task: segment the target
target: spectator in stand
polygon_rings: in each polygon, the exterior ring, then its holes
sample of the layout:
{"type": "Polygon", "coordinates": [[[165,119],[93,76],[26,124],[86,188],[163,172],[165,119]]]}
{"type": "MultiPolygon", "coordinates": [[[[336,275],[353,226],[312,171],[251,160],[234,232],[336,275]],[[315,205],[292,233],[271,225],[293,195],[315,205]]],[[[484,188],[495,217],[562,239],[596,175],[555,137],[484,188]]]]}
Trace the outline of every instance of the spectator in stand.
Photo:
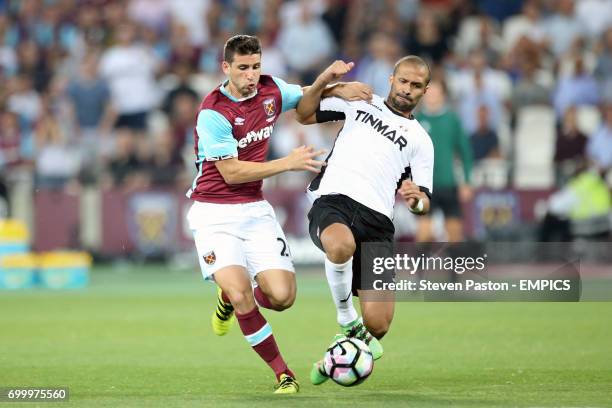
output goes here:
{"type": "Polygon", "coordinates": [[[201,48],[192,45],[190,41],[188,30],[186,26],[179,24],[172,24],[170,34],[170,54],[168,64],[171,67],[177,64],[187,64],[192,70],[197,68],[201,54],[201,48]]]}
{"type": "Polygon", "coordinates": [[[341,44],[345,34],[348,11],[350,0],[327,0],[327,7],[325,11],[322,15],[322,20],[331,32],[337,45],[341,44]]]}
{"type": "Polygon", "coordinates": [[[553,103],[558,117],[560,118],[563,114],[570,106],[590,105],[597,105],[599,102],[599,89],[598,84],[594,77],[585,70],[583,58],[578,55],[574,61],[574,66],[573,73],[559,78],[553,97],[553,103]]]}
{"type": "Polygon", "coordinates": [[[480,125],[481,114],[480,110],[482,106],[486,107],[486,115],[484,115],[488,120],[487,127],[491,129],[497,129],[501,123],[503,112],[503,106],[499,97],[494,90],[485,86],[481,71],[474,71],[474,87],[472,91],[464,94],[459,101],[459,110],[464,129],[470,134],[476,133],[480,125]]]}
{"type": "Polygon", "coordinates": [[[587,156],[601,172],[606,172],[612,169],[612,102],[607,102],[602,108],[602,116],[603,120],[600,127],[590,138],[587,145],[587,156]]]}
{"type": "Polygon", "coordinates": [[[135,40],[136,28],[132,23],[125,22],[116,28],[116,43],[103,53],[100,63],[100,71],[104,79],[109,82],[112,104],[118,116],[115,126],[119,128],[126,128],[136,132],[141,133],[145,131],[147,117],[150,111],[157,106],[160,97],[155,76],[159,65],[151,49],[138,44],[135,40]]]}
{"type": "Polygon", "coordinates": [[[476,131],[472,133],[470,140],[473,156],[474,163],[476,164],[482,160],[500,157],[498,137],[496,131],[490,126],[489,111],[486,105],[481,105],[478,109],[478,122],[476,131]]]}
{"type": "Polygon", "coordinates": [[[100,156],[107,154],[111,149],[110,132],[116,117],[110,102],[110,92],[107,82],[98,76],[98,55],[94,53],[88,53],[81,63],[78,75],[69,82],[66,91],[67,96],[70,102],[74,118],[74,125],[77,144],[81,153],[84,165],[91,171],[96,170],[100,156]]]}
{"type": "Polygon", "coordinates": [[[186,26],[190,35],[191,41],[194,46],[200,47],[206,45],[210,40],[210,33],[208,23],[207,15],[210,8],[215,2],[211,0],[170,0],[168,3],[172,20],[186,26]]]}
{"type": "Polygon", "coordinates": [[[195,100],[199,100],[199,95],[191,85],[190,80],[192,73],[193,72],[189,63],[184,62],[173,65],[172,73],[175,80],[175,85],[169,90],[164,99],[162,104],[162,108],[165,113],[169,115],[170,119],[173,116],[176,99],[182,96],[187,96],[195,100]]]}
{"type": "Polygon", "coordinates": [[[168,61],[170,61],[172,49],[167,34],[146,26],[140,28],[140,36],[142,44],[146,47],[152,50],[157,61],[160,61],[160,66],[166,67],[168,61]]]}
{"type": "Polygon", "coordinates": [[[146,167],[144,162],[140,160],[138,155],[136,141],[128,130],[124,129],[118,129],[116,137],[116,147],[114,156],[109,160],[102,182],[103,189],[120,189],[125,192],[137,191],[145,188],[148,184],[148,179],[145,173],[146,167]]]}
{"type": "Polygon", "coordinates": [[[19,115],[20,120],[27,129],[34,124],[41,114],[42,106],[40,95],[33,87],[31,77],[26,74],[20,74],[9,80],[7,86],[8,95],[7,102],[7,106],[8,110],[19,115]]]}
{"type": "Polygon", "coordinates": [[[17,58],[17,54],[14,49],[14,48],[10,43],[10,21],[7,15],[0,13],[0,78],[2,75],[13,76],[17,71],[18,63],[17,58]]]}
{"type": "Polygon", "coordinates": [[[157,31],[162,31],[166,30],[169,24],[170,16],[170,5],[171,1],[167,0],[129,0],[127,9],[128,16],[135,22],[143,25],[157,31]]]}
{"type": "Polygon", "coordinates": [[[578,19],[585,28],[591,40],[597,40],[607,28],[612,27],[612,0],[581,0],[576,3],[576,15],[578,19]]]}
{"type": "Polygon", "coordinates": [[[356,79],[371,86],[375,94],[382,95],[388,95],[390,88],[389,78],[393,71],[395,63],[398,59],[401,51],[401,47],[397,40],[390,36],[381,32],[372,34],[368,43],[368,55],[360,61],[357,67],[357,75],[356,79]]]}
{"type": "Polygon", "coordinates": [[[502,107],[506,100],[510,98],[512,86],[509,75],[504,71],[495,69],[488,65],[484,51],[476,49],[471,51],[468,61],[468,66],[456,72],[449,71],[449,86],[451,94],[455,100],[462,104],[465,99],[467,106],[465,108],[460,105],[460,109],[467,109],[471,106],[471,114],[461,118],[470,125],[470,131],[475,130],[476,114],[476,107],[484,103],[489,107],[492,122],[499,123],[502,113],[502,107]],[[483,101],[475,104],[479,99],[483,101]]]}
{"type": "Polygon", "coordinates": [[[190,84],[190,79],[191,71],[189,65],[185,64],[179,64],[173,68],[177,79],[177,85],[171,89],[166,96],[162,105],[165,112],[169,120],[170,131],[174,138],[173,149],[172,155],[178,155],[188,142],[191,143],[193,131],[194,122],[193,118],[197,115],[197,111],[200,101],[200,97],[190,84]]]}
{"type": "Polygon", "coordinates": [[[578,168],[579,164],[584,162],[585,156],[585,150],[588,140],[586,136],[579,130],[577,120],[577,110],[575,106],[571,106],[565,112],[562,123],[558,128],[555,149],[554,160],[556,177],[558,186],[564,185],[571,176],[575,174],[578,168]]]}
{"type": "Polygon", "coordinates": [[[301,83],[312,83],[320,71],[332,57],[336,47],[333,36],[328,28],[319,16],[315,15],[308,2],[300,1],[300,15],[298,20],[293,22],[284,22],[279,37],[279,46],[284,55],[289,67],[291,71],[299,75],[301,83]]]}
{"type": "Polygon", "coordinates": [[[154,139],[152,156],[149,162],[143,166],[143,171],[148,180],[150,187],[173,188],[181,189],[189,183],[184,172],[185,168],[184,163],[177,151],[177,146],[175,146],[175,140],[170,130],[166,130],[156,135],[154,139]]]}
{"type": "Polygon", "coordinates": [[[546,39],[550,46],[551,50],[556,57],[561,56],[567,52],[576,39],[581,38],[586,35],[586,30],[583,26],[581,21],[576,18],[575,13],[575,0],[558,0],[554,5],[555,13],[547,19],[545,24],[546,34],[546,39]]]}
{"type": "Polygon", "coordinates": [[[526,0],[523,4],[521,15],[511,17],[504,21],[502,32],[502,36],[505,44],[506,51],[511,51],[521,40],[525,40],[541,46],[545,43],[546,35],[541,14],[540,6],[537,0],[526,0]]]}
{"type": "Polygon", "coordinates": [[[34,90],[38,92],[43,92],[46,90],[53,73],[50,64],[50,59],[45,56],[43,50],[32,40],[26,40],[18,45],[17,50],[19,73],[28,76],[32,82],[34,90]]]}
{"type": "Polygon", "coordinates": [[[474,17],[469,17],[462,21],[456,41],[454,51],[463,57],[467,57],[472,50],[479,49],[483,51],[486,61],[489,66],[494,66],[500,62],[500,57],[503,52],[504,45],[499,32],[499,26],[493,19],[485,15],[479,15],[474,17]]]}
{"type": "Polygon", "coordinates": [[[76,180],[80,169],[81,162],[80,155],[77,149],[69,143],[69,139],[62,125],[58,120],[57,116],[57,112],[54,111],[51,99],[47,95],[43,102],[43,108],[41,117],[37,122],[34,130],[36,146],[35,167],[36,171],[35,178],[35,183],[38,188],[57,189],[61,189],[67,186],[69,182],[76,180]]]}
{"type": "Polygon", "coordinates": [[[262,55],[262,72],[266,74],[282,78],[287,77],[287,63],[282,51],[274,41],[274,34],[271,30],[267,29],[262,31],[257,35],[260,40],[262,47],[265,51],[262,55]]]}
{"type": "Polygon", "coordinates": [[[414,28],[407,38],[407,43],[403,46],[413,54],[418,55],[435,64],[440,64],[449,50],[446,37],[443,32],[440,24],[435,15],[427,9],[422,8],[414,23],[414,28]]]}
{"type": "Polygon", "coordinates": [[[553,79],[543,71],[539,69],[537,60],[535,58],[523,57],[520,61],[519,77],[513,88],[511,100],[512,111],[516,113],[520,108],[532,105],[550,105],[552,90],[550,85],[553,79]]]}

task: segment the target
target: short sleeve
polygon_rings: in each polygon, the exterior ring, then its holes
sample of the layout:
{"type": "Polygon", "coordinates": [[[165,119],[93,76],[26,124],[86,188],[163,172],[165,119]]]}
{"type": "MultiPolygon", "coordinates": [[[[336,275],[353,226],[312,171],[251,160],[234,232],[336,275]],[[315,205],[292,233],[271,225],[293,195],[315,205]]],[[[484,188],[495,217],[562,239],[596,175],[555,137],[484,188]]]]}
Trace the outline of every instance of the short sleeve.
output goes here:
{"type": "Polygon", "coordinates": [[[272,77],[272,78],[278,87],[281,93],[282,99],[282,112],[284,112],[296,108],[298,104],[302,97],[303,93],[301,86],[293,84],[289,84],[281,79],[276,77],[272,77]]]}
{"type": "Polygon", "coordinates": [[[434,151],[432,141],[428,135],[424,135],[421,139],[421,141],[418,146],[410,163],[413,182],[420,187],[427,189],[430,193],[433,192],[433,177],[434,155],[434,151]]]}
{"type": "Polygon", "coordinates": [[[232,134],[232,127],[228,120],[221,114],[213,110],[206,109],[201,111],[198,115],[196,129],[198,137],[198,162],[207,161],[215,161],[234,157],[238,157],[237,148],[237,143],[232,134]]]}
{"type": "Polygon", "coordinates": [[[349,109],[349,105],[347,101],[337,97],[329,97],[327,98],[323,98],[320,103],[319,108],[320,111],[330,111],[334,112],[347,113],[349,109]]]}

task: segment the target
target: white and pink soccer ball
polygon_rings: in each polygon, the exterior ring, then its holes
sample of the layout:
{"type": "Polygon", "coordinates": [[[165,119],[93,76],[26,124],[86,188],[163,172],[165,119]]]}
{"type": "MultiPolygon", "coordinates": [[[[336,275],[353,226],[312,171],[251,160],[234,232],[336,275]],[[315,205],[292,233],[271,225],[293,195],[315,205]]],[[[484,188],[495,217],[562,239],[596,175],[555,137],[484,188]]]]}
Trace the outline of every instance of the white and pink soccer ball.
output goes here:
{"type": "Polygon", "coordinates": [[[325,373],[336,383],[343,386],[354,386],[359,384],[366,380],[373,370],[374,360],[371,352],[368,346],[361,340],[354,338],[340,337],[333,342],[328,349],[324,357],[323,366],[325,373]]]}

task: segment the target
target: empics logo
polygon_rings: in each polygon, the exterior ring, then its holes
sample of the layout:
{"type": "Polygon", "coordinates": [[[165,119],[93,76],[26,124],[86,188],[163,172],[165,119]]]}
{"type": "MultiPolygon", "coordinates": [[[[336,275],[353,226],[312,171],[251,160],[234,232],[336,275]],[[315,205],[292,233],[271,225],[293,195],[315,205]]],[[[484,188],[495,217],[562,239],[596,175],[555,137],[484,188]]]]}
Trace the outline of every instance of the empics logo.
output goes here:
{"type": "Polygon", "coordinates": [[[241,138],[238,142],[238,148],[245,148],[249,144],[253,142],[258,141],[269,138],[272,133],[274,125],[271,125],[256,131],[250,131],[245,137],[241,138]]]}
{"type": "Polygon", "coordinates": [[[264,110],[267,116],[270,117],[274,116],[276,112],[276,106],[275,99],[273,98],[268,98],[263,101],[263,104],[264,110]]]}
{"type": "Polygon", "coordinates": [[[204,261],[207,265],[213,265],[216,261],[216,256],[213,250],[209,252],[202,256],[204,261]]]}

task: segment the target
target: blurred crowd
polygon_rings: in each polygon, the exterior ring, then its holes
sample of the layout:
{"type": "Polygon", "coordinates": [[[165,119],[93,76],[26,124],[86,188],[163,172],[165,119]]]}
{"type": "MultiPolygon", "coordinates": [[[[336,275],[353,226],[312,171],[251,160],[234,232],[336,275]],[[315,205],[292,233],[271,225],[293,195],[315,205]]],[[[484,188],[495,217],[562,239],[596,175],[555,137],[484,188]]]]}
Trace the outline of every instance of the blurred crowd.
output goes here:
{"type": "MultiPolygon", "coordinates": [[[[187,190],[193,175],[193,128],[200,99],[223,80],[219,69],[224,41],[235,33],[259,35],[263,46],[263,72],[307,86],[332,59],[340,58],[357,62],[348,79],[369,83],[378,95],[387,95],[393,63],[404,54],[417,54],[430,62],[437,90],[421,104],[423,113],[430,116],[450,112],[456,115],[469,146],[476,184],[479,165],[495,162],[502,171],[502,187],[513,184],[511,169],[519,162],[514,140],[523,113],[532,106],[548,106],[554,120],[553,156],[549,160],[559,184],[587,161],[604,173],[612,167],[612,0],[290,0],[0,0],[0,194],[6,197],[12,184],[30,176],[36,188],[77,189],[86,184],[132,191],[154,187],[187,190]]],[[[274,158],[303,143],[332,146],[334,126],[301,127],[289,115],[276,127],[270,154],[274,158]]],[[[535,134],[531,143],[539,143],[535,134]]]]}

